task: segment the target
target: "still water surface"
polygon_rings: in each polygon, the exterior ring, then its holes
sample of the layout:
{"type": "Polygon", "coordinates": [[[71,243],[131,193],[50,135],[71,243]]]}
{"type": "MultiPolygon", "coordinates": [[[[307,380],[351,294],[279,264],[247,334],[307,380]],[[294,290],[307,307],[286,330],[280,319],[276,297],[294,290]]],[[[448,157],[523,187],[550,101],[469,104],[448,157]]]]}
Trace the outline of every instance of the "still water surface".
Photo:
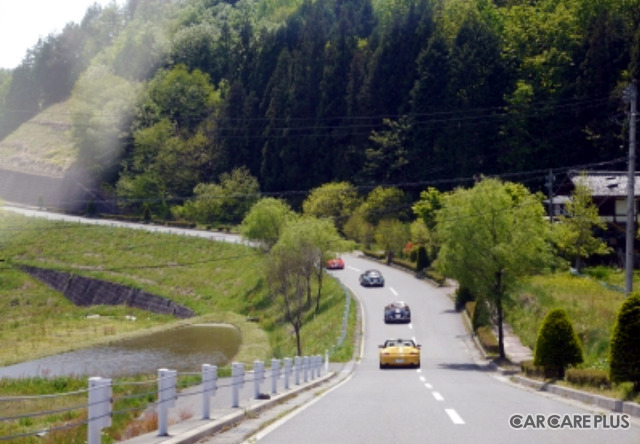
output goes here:
{"type": "Polygon", "coordinates": [[[71,375],[76,376],[98,376],[110,378],[145,373],[156,373],[159,368],[175,369],[181,372],[199,372],[203,363],[221,366],[228,364],[238,352],[241,342],[241,333],[235,326],[216,324],[197,324],[116,342],[106,345],[70,352],[0,368],[0,378],[5,377],[17,378],[41,376],[48,377],[71,375]]]}

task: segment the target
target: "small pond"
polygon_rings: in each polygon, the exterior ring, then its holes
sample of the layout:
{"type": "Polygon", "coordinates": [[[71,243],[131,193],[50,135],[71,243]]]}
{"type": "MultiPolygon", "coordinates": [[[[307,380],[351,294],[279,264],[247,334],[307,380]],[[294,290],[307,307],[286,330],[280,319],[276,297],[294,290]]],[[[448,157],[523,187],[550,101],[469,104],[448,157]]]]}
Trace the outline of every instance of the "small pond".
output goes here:
{"type": "Polygon", "coordinates": [[[156,373],[159,368],[175,369],[181,372],[200,372],[202,364],[209,364],[221,366],[229,364],[239,350],[241,342],[241,332],[235,327],[230,325],[214,324],[196,324],[115,342],[109,344],[47,357],[0,368],[0,377],[21,378],[27,377],[82,376],[119,377],[144,373],[156,373]]]}

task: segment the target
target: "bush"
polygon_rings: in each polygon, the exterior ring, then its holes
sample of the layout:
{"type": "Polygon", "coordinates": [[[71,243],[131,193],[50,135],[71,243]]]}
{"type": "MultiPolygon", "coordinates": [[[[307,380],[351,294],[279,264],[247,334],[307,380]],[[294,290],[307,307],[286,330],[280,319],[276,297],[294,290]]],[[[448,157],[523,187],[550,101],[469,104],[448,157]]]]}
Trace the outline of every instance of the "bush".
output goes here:
{"type": "Polygon", "coordinates": [[[416,258],[415,260],[416,262],[416,271],[420,272],[429,266],[429,261],[426,249],[424,246],[420,246],[417,250],[416,258]]]}
{"type": "Polygon", "coordinates": [[[544,319],[536,340],[534,364],[545,368],[545,377],[564,379],[565,369],[570,365],[575,365],[583,362],[582,347],[579,339],[568,317],[567,312],[563,309],[553,309],[546,315],[544,319]]]}
{"type": "Polygon", "coordinates": [[[455,294],[455,309],[458,311],[462,310],[466,305],[467,302],[475,301],[475,297],[471,291],[468,287],[460,286],[457,290],[455,294]]]}
{"type": "Polygon", "coordinates": [[[544,377],[544,367],[534,365],[533,360],[521,361],[521,370],[526,376],[531,377],[544,377]]]}
{"type": "Polygon", "coordinates": [[[483,299],[476,299],[475,306],[473,311],[472,320],[472,326],[475,332],[478,329],[483,326],[490,326],[491,322],[490,310],[487,302],[483,299]]]}
{"type": "Polygon", "coordinates": [[[490,327],[486,326],[480,326],[476,331],[479,341],[486,353],[490,355],[499,355],[499,345],[498,341],[490,327]]]}
{"type": "Polygon", "coordinates": [[[606,370],[590,369],[579,369],[573,368],[566,371],[566,381],[579,386],[587,386],[602,389],[607,389],[611,387],[611,383],[606,370]]]}
{"type": "Polygon", "coordinates": [[[640,336],[640,295],[633,293],[621,306],[611,340],[610,363],[610,380],[615,383],[626,382],[632,382],[636,392],[640,391],[640,342],[638,339],[640,336]]]}

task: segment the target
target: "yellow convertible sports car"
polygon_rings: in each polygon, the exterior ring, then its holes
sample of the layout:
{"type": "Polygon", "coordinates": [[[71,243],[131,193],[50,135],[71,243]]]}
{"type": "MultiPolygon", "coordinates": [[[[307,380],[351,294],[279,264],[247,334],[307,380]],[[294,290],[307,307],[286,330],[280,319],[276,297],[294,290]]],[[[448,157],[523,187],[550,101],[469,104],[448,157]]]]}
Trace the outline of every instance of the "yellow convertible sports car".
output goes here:
{"type": "Polygon", "coordinates": [[[411,367],[420,368],[420,345],[418,345],[411,339],[387,339],[384,344],[379,346],[379,364],[381,369],[389,367],[411,367]]]}

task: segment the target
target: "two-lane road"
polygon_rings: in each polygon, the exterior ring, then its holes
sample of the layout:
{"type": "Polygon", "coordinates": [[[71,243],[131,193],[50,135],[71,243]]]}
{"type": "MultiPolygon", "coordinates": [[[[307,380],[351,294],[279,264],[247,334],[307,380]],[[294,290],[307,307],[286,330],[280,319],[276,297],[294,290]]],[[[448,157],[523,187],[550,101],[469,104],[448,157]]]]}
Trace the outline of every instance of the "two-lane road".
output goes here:
{"type": "Polygon", "coordinates": [[[631,428],[615,429],[541,428],[516,429],[509,426],[512,415],[557,415],[562,420],[587,417],[590,421],[596,416],[595,412],[550,396],[529,391],[509,382],[486,367],[471,344],[469,336],[447,293],[451,292],[451,288],[437,288],[402,271],[353,256],[346,256],[346,269],[330,272],[352,289],[361,301],[365,323],[363,329],[363,356],[352,377],[301,410],[271,426],[252,438],[249,442],[322,444],[333,443],[365,444],[389,442],[396,443],[541,443],[640,443],[640,431],[637,420],[632,419],[631,428]],[[422,365],[420,369],[379,369],[378,347],[386,338],[413,337],[422,347],[422,365]],[[407,302],[412,310],[412,322],[408,324],[384,324],[383,307],[395,299],[407,302]],[[386,280],[384,288],[362,288],[358,282],[359,274],[369,268],[379,268],[386,280]]]}

